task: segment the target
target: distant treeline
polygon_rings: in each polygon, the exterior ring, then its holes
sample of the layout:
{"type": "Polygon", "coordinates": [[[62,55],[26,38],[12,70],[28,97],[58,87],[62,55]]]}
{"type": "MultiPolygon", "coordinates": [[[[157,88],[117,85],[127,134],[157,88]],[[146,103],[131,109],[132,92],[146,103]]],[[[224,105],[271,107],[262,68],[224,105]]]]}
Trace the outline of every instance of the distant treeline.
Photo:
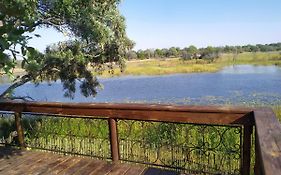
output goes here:
{"type": "Polygon", "coordinates": [[[233,46],[213,47],[209,46],[205,48],[196,48],[196,47],[192,45],[188,47],[184,48],[175,47],[159,49],[150,49],[134,51],[133,50],[128,52],[126,56],[127,60],[137,59],[144,60],[142,59],[159,58],[172,58],[193,59],[207,59],[211,61],[220,56],[220,54],[226,53],[230,53],[237,54],[244,52],[264,52],[277,51],[281,51],[281,43],[273,43],[271,44],[264,44],[251,45],[237,46],[233,46]]]}

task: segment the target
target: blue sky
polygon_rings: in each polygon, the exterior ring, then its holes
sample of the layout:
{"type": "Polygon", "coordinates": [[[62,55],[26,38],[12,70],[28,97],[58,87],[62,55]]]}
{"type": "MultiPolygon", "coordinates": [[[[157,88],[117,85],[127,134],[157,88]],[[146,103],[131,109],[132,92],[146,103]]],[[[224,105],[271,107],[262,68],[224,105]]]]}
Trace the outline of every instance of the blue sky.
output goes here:
{"type": "MultiPolygon", "coordinates": [[[[160,48],[176,46],[179,47],[185,47],[190,45],[194,45],[198,47],[204,47],[209,45],[214,46],[251,44],[281,42],[281,0],[123,0],[120,6],[121,13],[125,16],[126,20],[128,36],[136,43],[135,50],[150,48],[160,48]]],[[[47,43],[52,43],[61,40],[66,40],[67,38],[53,30],[40,29],[36,31],[43,37],[30,43],[43,51],[47,43]]]]}

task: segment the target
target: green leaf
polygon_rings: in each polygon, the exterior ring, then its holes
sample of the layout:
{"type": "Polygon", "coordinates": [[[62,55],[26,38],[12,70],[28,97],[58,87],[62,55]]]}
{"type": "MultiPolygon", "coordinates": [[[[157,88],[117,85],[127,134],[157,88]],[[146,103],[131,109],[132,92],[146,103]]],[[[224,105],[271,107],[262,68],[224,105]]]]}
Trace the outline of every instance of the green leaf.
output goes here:
{"type": "Polygon", "coordinates": [[[28,52],[33,53],[35,52],[35,49],[32,47],[27,47],[26,50],[27,48],[28,52]]]}
{"type": "Polygon", "coordinates": [[[9,44],[4,38],[0,37],[0,45],[1,49],[3,49],[4,50],[9,48],[9,44]]]}
{"type": "Polygon", "coordinates": [[[22,55],[25,56],[26,54],[26,50],[24,46],[22,46],[21,49],[22,55]]]}
{"type": "Polygon", "coordinates": [[[21,28],[16,30],[12,33],[15,35],[22,35],[25,31],[21,28]]]}

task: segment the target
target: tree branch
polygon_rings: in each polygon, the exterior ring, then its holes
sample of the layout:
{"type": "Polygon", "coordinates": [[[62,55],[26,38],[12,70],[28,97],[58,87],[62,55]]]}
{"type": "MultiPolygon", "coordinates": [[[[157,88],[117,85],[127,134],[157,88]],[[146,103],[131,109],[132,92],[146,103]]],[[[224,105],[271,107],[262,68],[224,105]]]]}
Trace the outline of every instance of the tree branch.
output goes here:
{"type": "Polygon", "coordinates": [[[26,75],[25,75],[21,78],[22,79],[18,81],[9,86],[0,96],[0,100],[1,99],[9,98],[6,96],[15,89],[20,86],[30,81],[31,81],[32,78],[30,76],[26,75]]]}
{"type": "Polygon", "coordinates": [[[12,100],[17,100],[30,101],[35,101],[32,97],[28,96],[16,96],[18,97],[13,96],[12,97],[8,97],[7,99],[12,100]]]}

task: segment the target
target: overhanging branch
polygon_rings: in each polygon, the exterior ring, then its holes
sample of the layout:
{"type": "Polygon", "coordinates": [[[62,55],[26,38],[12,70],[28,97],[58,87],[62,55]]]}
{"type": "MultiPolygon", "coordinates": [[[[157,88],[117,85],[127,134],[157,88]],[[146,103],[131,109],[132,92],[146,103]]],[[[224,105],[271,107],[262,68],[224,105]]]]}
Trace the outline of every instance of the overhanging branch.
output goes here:
{"type": "Polygon", "coordinates": [[[0,95],[0,99],[3,99],[8,98],[8,94],[18,87],[30,81],[31,81],[31,77],[27,75],[24,75],[19,81],[15,82],[11,85],[0,95]]]}

